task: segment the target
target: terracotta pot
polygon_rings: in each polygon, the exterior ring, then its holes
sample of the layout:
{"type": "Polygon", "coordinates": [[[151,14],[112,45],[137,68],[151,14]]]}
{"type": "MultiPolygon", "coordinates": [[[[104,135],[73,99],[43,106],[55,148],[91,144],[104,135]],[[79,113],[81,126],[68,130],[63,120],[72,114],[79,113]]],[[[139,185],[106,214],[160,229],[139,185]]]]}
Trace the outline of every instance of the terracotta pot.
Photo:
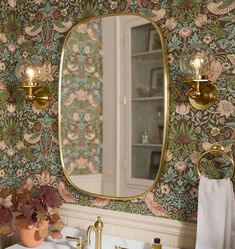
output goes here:
{"type": "Polygon", "coordinates": [[[33,248],[38,246],[42,243],[44,239],[40,238],[39,233],[39,229],[48,229],[48,221],[44,221],[39,227],[32,226],[28,227],[25,226],[24,218],[17,218],[16,221],[16,226],[18,231],[19,237],[23,245],[27,247],[33,248]]]}

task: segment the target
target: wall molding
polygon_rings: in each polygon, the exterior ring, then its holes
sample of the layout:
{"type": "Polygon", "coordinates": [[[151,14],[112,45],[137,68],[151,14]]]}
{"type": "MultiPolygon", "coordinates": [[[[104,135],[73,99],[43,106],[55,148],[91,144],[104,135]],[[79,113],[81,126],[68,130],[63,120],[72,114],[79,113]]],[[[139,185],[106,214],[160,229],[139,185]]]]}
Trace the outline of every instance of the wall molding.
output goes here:
{"type": "Polygon", "coordinates": [[[94,223],[97,218],[97,216],[101,216],[104,223],[104,233],[127,238],[132,239],[145,241],[151,243],[154,237],[161,237],[163,245],[176,247],[179,248],[185,248],[190,249],[195,247],[196,228],[196,224],[189,223],[151,216],[147,216],[127,213],[116,211],[81,206],[69,204],[64,204],[62,208],[60,209],[60,213],[64,220],[67,225],[73,227],[77,227],[81,229],[87,229],[88,226],[94,223]]]}

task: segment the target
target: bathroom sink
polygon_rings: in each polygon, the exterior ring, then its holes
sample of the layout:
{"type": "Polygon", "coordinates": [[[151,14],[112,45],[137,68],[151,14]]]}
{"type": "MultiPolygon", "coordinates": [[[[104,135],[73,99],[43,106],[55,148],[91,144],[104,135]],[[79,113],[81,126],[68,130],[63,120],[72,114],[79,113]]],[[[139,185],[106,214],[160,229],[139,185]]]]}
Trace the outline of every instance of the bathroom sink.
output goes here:
{"type": "MultiPolygon", "coordinates": [[[[67,236],[78,237],[83,237],[83,242],[85,237],[86,232],[75,228],[65,227],[62,232],[62,239],[59,240],[55,240],[50,237],[49,237],[36,249],[76,249],[76,242],[70,241],[66,241],[65,237],[67,236]]],[[[127,239],[103,234],[102,239],[102,249],[115,249],[115,246],[120,246],[124,248],[133,249],[151,249],[151,244],[146,242],[127,239]]],[[[91,245],[86,249],[95,249],[95,235],[92,231],[91,236],[91,245]]],[[[18,244],[7,248],[8,249],[25,249],[25,247],[18,244]]],[[[167,247],[163,246],[163,249],[177,249],[175,248],[167,247]]]]}
{"type": "MultiPolygon", "coordinates": [[[[119,237],[103,234],[102,239],[102,249],[115,249],[115,246],[120,246],[124,248],[133,249],[151,249],[151,244],[140,241],[131,240],[119,237]]],[[[79,237],[79,236],[85,238],[85,231],[80,230],[73,228],[69,228],[67,227],[63,229],[62,237],[63,236],[62,240],[58,241],[59,240],[54,240],[50,238],[46,239],[48,243],[53,243],[59,244],[62,246],[67,245],[72,246],[76,246],[76,242],[67,242],[65,239],[66,236],[79,237]]],[[[95,234],[93,231],[91,234],[91,245],[87,248],[91,249],[95,249],[95,234]]],[[[69,249],[72,247],[57,247],[55,249],[69,249]]]]}

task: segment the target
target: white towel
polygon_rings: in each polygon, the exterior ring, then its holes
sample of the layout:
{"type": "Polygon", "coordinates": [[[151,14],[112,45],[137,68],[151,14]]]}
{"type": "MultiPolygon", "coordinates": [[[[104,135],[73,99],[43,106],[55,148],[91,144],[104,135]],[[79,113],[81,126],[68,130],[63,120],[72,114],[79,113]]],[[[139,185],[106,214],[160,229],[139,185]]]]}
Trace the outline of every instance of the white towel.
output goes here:
{"type": "Polygon", "coordinates": [[[217,180],[213,179],[209,179],[204,176],[201,176],[199,186],[198,216],[197,219],[197,230],[196,249],[235,249],[235,243],[234,239],[235,235],[235,204],[233,188],[232,182],[228,179],[221,179],[217,180]]]}

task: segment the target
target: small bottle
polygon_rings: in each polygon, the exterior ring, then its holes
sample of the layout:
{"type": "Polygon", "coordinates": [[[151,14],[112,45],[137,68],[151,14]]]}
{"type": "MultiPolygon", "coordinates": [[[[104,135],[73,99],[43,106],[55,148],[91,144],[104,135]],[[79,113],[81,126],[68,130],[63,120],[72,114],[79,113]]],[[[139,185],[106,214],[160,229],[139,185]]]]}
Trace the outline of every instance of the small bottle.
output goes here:
{"type": "Polygon", "coordinates": [[[149,136],[147,132],[148,131],[144,131],[143,135],[142,136],[142,143],[145,144],[149,143],[149,136]]]}
{"type": "Polygon", "coordinates": [[[154,243],[152,245],[152,249],[162,249],[162,246],[160,242],[160,238],[154,238],[154,243]]]}

